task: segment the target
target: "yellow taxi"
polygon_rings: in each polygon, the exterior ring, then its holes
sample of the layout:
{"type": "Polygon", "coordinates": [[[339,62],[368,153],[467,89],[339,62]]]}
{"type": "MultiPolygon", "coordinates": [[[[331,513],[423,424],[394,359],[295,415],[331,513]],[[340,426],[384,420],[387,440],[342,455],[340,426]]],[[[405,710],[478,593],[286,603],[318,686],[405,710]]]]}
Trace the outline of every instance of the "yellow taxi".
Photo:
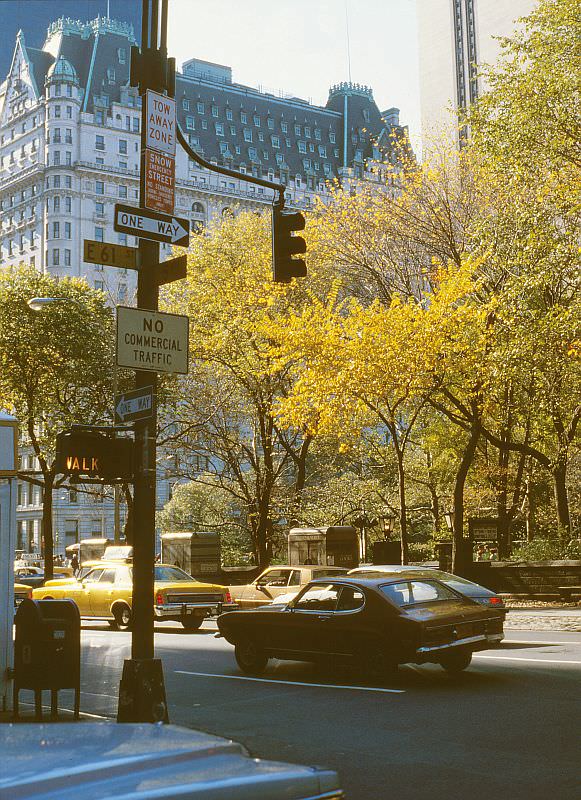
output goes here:
{"type": "MultiPolygon", "coordinates": [[[[32,599],[71,599],[77,604],[81,617],[95,619],[106,619],[113,629],[130,630],[132,619],[132,598],[133,586],[132,563],[99,561],[93,565],[79,577],[48,581],[43,587],[33,590],[32,599]]],[[[206,616],[218,614],[235,608],[228,587],[200,582],[174,565],[156,564],[154,570],[154,614],[157,621],[178,621],[188,630],[197,630],[206,616]]]]}
{"type": "Polygon", "coordinates": [[[23,600],[32,597],[32,591],[31,587],[23,584],[18,583],[14,583],[14,609],[16,610],[22,601],[23,600]]]}

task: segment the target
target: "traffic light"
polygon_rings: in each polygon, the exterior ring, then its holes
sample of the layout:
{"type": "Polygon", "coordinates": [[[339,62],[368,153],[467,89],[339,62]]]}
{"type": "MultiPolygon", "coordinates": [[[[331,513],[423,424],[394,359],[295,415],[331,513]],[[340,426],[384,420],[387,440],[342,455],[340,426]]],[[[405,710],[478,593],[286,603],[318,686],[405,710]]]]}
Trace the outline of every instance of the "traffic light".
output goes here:
{"type": "Polygon", "coordinates": [[[273,208],[273,281],[280,283],[290,283],[292,278],[307,276],[307,268],[304,258],[294,258],[293,256],[306,253],[306,243],[304,238],[293,235],[293,231],[302,231],[305,227],[305,217],[299,211],[289,211],[273,208]]]}

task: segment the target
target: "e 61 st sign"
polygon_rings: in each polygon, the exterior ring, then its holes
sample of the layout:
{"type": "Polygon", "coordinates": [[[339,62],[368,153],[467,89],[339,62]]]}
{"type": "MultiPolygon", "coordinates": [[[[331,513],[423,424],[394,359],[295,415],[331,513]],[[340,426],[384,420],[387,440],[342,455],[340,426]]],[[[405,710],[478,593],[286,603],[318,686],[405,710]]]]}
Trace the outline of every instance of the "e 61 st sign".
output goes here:
{"type": "Polygon", "coordinates": [[[189,320],[187,316],[169,314],[121,306],[117,306],[117,365],[138,370],[154,371],[187,374],[188,369],[189,320]]]}

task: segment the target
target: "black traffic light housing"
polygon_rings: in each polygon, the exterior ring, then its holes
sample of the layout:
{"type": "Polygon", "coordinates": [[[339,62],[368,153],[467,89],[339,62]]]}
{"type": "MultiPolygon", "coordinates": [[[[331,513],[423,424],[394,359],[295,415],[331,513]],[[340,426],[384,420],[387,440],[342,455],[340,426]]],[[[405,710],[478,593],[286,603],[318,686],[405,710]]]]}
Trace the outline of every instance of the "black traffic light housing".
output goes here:
{"type": "Polygon", "coordinates": [[[293,231],[302,231],[305,227],[305,218],[303,214],[297,211],[287,211],[274,207],[273,212],[273,281],[280,283],[290,283],[293,278],[304,277],[308,274],[304,258],[294,258],[294,256],[306,253],[306,243],[303,237],[293,235],[293,231]]]}

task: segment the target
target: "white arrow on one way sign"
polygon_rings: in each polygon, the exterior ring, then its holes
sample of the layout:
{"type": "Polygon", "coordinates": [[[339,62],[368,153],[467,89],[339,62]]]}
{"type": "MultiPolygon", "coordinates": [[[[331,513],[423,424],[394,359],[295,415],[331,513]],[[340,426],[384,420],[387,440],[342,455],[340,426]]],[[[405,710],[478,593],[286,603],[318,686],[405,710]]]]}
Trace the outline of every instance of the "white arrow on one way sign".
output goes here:
{"type": "Polygon", "coordinates": [[[115,231],[125,233],[139,237],[149,238],[166,243],[188,246],[189,241],[189,220],[144,209],[139,209],[118,204],[115,206],[114,227],[115,231]]]}

